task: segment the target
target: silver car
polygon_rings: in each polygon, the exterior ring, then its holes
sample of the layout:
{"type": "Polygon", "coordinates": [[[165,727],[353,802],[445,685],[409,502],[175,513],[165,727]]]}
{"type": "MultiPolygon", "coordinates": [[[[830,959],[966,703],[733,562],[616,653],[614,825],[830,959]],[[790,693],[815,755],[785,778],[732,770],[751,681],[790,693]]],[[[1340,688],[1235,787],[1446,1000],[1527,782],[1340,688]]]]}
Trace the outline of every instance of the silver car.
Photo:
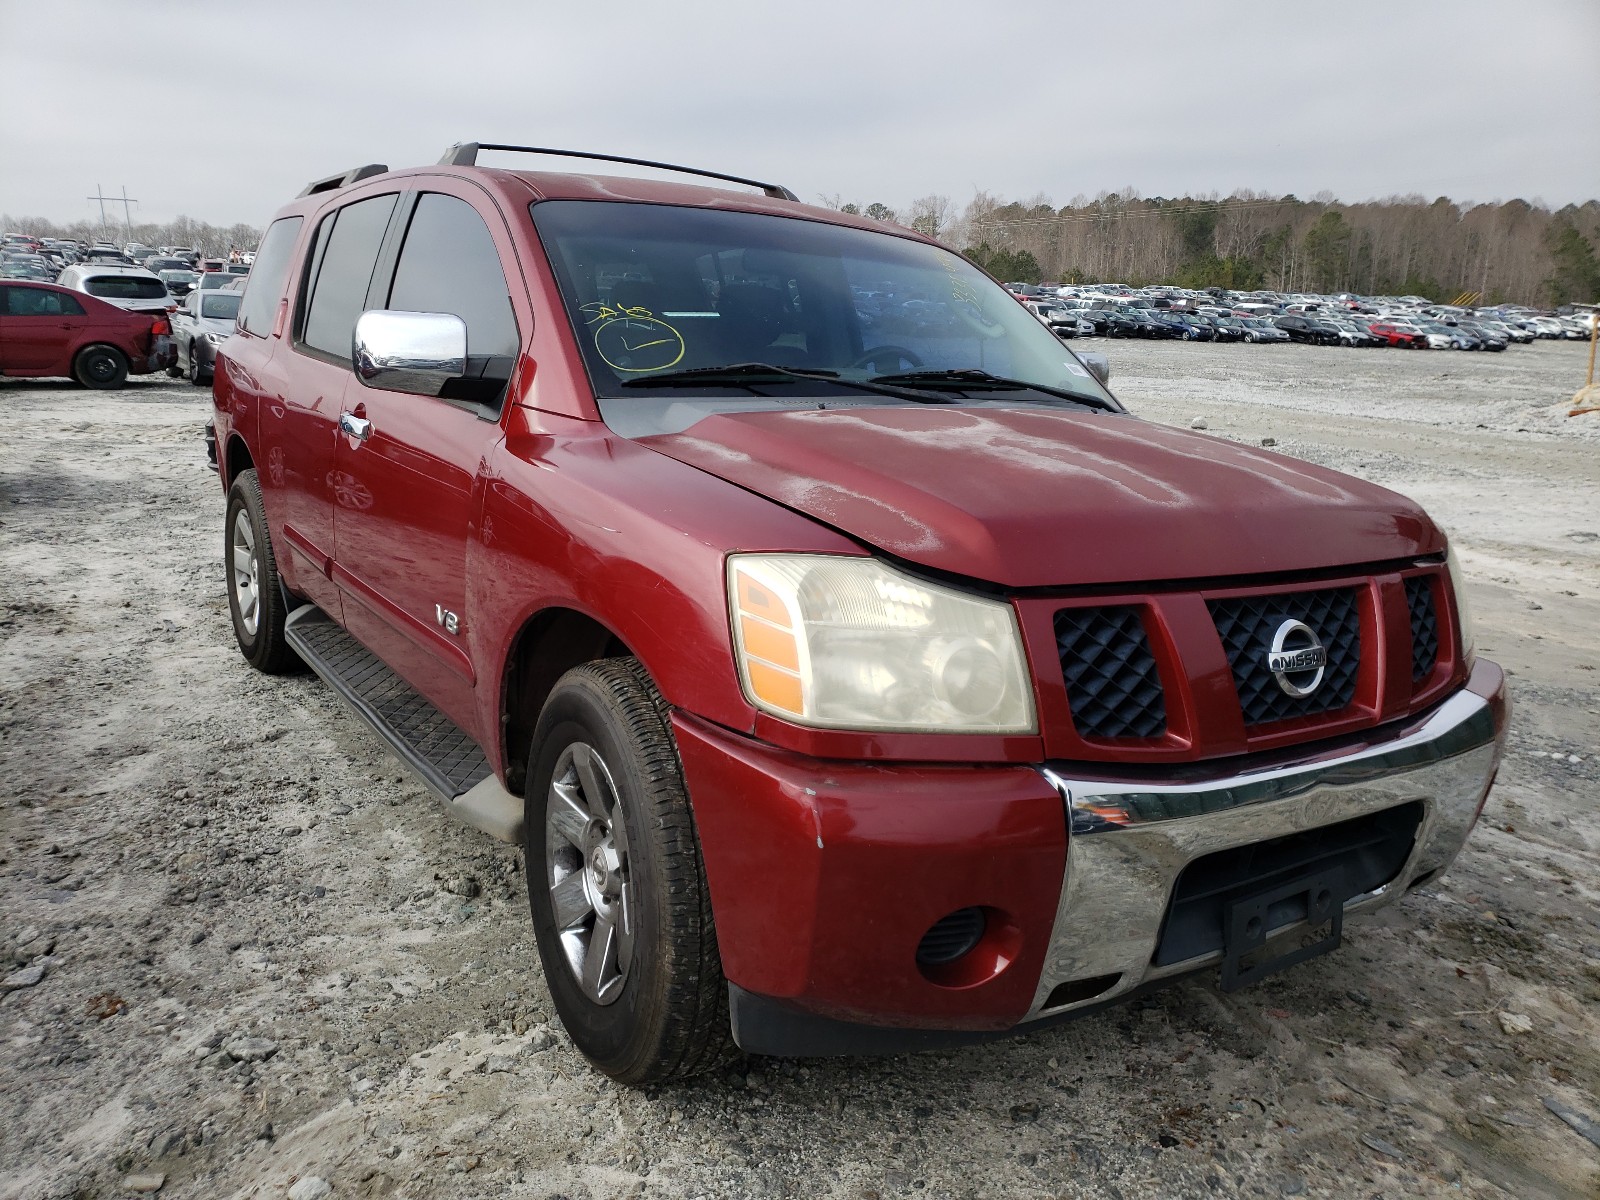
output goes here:
{"type": "Polygon", "coordinates": [[[159,276],[142,268],[118,264],[92,261],[66,267],[56,281],[58,285],[93,296],[105,302],[132,312],[154,315],[165,315],[176,303],[159,276]]]}
{"type": "Polygon", "coordinates": [[[172,317],[173,335],[178,357],[168,373],[175,376],[185,374],[195,385],[204,385],[212,379],[218,346],[232,334],[243,292],[227,290],[197,291],[188,294],[172,317]]]}

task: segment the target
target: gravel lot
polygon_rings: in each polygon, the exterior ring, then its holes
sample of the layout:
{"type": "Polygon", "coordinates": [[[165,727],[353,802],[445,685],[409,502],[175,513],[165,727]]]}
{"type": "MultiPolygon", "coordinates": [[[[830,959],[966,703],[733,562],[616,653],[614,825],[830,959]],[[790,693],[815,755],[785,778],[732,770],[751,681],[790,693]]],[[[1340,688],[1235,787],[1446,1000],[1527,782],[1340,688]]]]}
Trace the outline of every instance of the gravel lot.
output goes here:
{"type": "Polygon", "coordinates": [[[1600,1149],[1548,1106],[1600,1119],[1600,946],[1596,730],[1600,688],[1600,418],[1557,415],[1582,380],[1583,346],[1544,343],[1491,354],[1089,342],[1111,354],[1117,391],[1136,412],[1343,468],[1416,496],[1456,535],[1472,580],[1481,648],[1512,671],[1516,710],[1510,752],[1483,820],[1452,873],[1373,923],[1349,927],[1341,950],[1230,997],[1201,982],[1054,1031],[961,1052],[882,1060],[745,1063],[692,1087],[644,1093],[620,1089],[589,1070],[557,1027],[533,949],[517,852],[455,825],[312,676],[269,680],[246,669],[231,640],[220,559],[222,494],[202,462],[207,393],[158,378],[99,394],[56,383],[0,381],[0,976],[0,1197],[113,1197],[163,1182],[162,1197],[290,1196],[377,1197],[933,1197],[1478,1196],[1591,1198],[1600,1195],[1600,1149]]]}

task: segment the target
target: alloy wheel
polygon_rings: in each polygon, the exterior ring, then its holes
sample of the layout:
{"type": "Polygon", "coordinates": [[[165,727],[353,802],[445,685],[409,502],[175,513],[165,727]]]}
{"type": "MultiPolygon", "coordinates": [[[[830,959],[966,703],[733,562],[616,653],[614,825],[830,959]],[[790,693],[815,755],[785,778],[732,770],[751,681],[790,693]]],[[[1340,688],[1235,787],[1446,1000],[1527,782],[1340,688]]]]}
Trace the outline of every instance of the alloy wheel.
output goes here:
{"type": "Polygon", "coordinates": [[[253,527],[247,510],[242,506],[237,513],[233,525],[230,549],[230,570],[233,590],[240,621],[247,635],[254,637],[258,628],[260,612],[259,564],[253,527]]]}
{"type": "Polygon", "coordinates": [[[637,907],[636,892],[631,876],[626,828],[613,776],[598,752],[586,743],[574,742],[563,750],[555,766],[547,798],[545,840],[546,879],[555,925],[564,955],[586,998],[600,1005],[610,1004],[621,996],[632,961],[637,907]]]}

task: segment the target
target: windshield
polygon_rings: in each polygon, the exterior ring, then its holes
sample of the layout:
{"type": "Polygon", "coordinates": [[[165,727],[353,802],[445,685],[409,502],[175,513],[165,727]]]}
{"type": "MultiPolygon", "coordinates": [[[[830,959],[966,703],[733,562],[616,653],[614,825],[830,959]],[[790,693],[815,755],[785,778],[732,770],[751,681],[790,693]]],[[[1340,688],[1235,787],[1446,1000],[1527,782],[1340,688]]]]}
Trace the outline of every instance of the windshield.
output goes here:
{"type": "MultiPolygon", "coordinates": [[[[791,402],[801,393],[882,405],[896,400],[849,388],[846,382],[916,371],[980,371],[1104,403],[1108,396],[1079,361],[1014,297],[954,253],[906,238],[805,220],[739,212],[600,201],[547,201],[531,206],[606,421],[625,408],[669,401],[671,392],[706,392],[709,382],[693,377],[644,389],[628,386],[650,376],[755,363],[838,376],[840,383],[794,380],[781,387],[741,384],[737,390],[757,393],[749,408],[791,402]]],[[[1002,403],[1067,401],[1026,391],[1009,391],[1002,403]]],[[[728,397],[727,384],[709,393],[728,397]]]]}
{"type": "Polygon", "coordinates": [[[176,269],[166,269],[159,272],[160,278],[169,285],[174,283],[183,284],[192,284],[197,277],[194,272],[176,269]]]}
{"type": "Polygon", "coordinates": [[[83,286],[88,294],[99,297],[119,299],[161,299],[167,296],[165,285],[158,279],[130,276],[94,276],[85,280],[83,286]]]}
{"type": "Polygon", "coordinates": [[[236,317],[243,294],[239,292],[216,292],[202,296],[200,313],[201,317],[231,320],[236,317]]]}

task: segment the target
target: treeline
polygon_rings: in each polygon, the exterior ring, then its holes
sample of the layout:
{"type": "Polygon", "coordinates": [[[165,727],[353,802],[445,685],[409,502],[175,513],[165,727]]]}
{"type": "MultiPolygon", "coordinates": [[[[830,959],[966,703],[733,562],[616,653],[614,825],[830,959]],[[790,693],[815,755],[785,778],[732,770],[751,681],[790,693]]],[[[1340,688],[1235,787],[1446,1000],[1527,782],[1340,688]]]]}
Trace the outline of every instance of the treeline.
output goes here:
{"type": "Polygon", "coordinates": [[[1484,304],[1514,302],[1535,305],[1600,301],[1600,200],[1553,210],[1521,200],[1463,207],[1446,198],[1398,197],[1347,205],[1325,194],[1310,200],[1240,191],[1226,197],[1143,198],[1135,193],[1105,193],[1057,208],[1043,195],[1019,203],[980,193],[960,212],[947,196],[926,195],[898,213],[881,204],[858,206],[823,197],[831,207],[898,221],[966,249],[968,255],[1002,280],[1129,283],[1330,293],[1413,294],[1443,301],[1474,292],[1484,304]]]}
{"type": "Polygon", "coordinates": [[[60,224],[41,218],[6,215],[0,216],[0,232],[19,232],[42,238],[57,238],[88,242],[107,241],[120,247],[129,242],[138,242],[147,246],[189,246],[200,252],[203,257],[221,257],[231,249],[254,250],[263,232],[255,226],[240,223],[223,228],[182,215],[165,224],[135,222],[130,226],[114,222],[104,225],[98,222],[85,220],[67,224],[60,224]]]}

